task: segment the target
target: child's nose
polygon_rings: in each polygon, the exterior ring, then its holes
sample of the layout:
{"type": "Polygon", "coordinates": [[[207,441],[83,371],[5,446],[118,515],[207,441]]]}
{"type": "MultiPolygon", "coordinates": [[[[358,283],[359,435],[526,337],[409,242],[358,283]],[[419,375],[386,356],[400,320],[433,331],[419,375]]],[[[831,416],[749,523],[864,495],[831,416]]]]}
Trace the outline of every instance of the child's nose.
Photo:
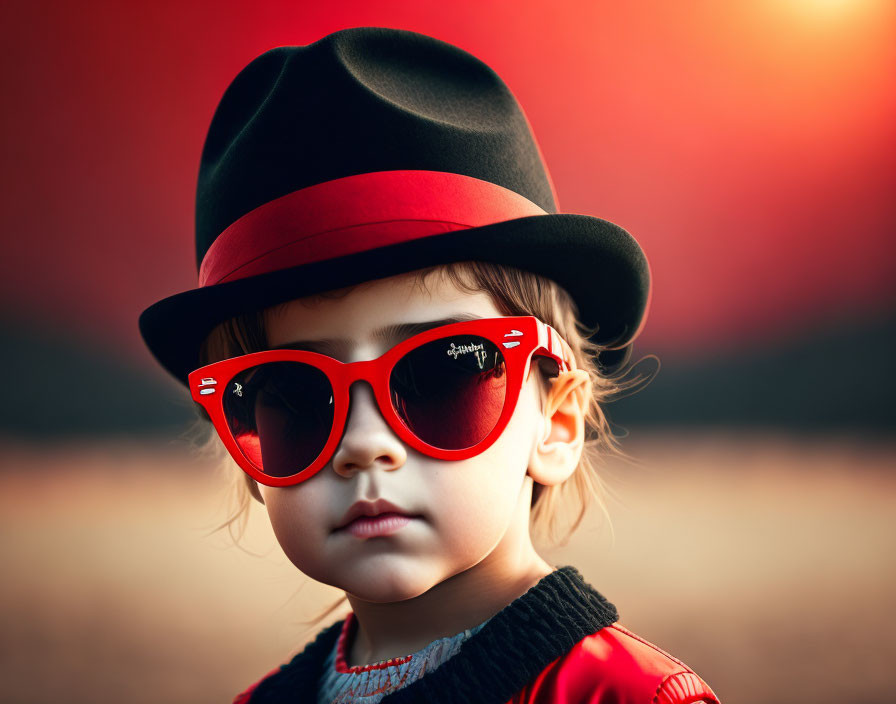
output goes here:
{"type": "Polygon", "coordinates": [[[387,470],[396,469],[404,464],[407,458],[407,451],[401,440],[396,436],[383,417],[377,405],[370,385],[365,382],[355,382],[350,390],[350,406],[343,435],[331,461],[335,471],[342,476],[349,476],[356,470],[378,467],[387,470]]]}

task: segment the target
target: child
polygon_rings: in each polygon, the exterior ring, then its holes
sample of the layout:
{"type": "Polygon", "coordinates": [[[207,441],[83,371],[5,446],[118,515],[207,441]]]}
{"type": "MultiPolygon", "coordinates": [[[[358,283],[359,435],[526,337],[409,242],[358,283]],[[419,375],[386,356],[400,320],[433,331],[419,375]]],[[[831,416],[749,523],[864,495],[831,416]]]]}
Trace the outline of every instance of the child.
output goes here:
{"type": "Polygon", "coordinates": [[[599,486],[589,449],[615,447],[599,403],[620,387],[617,371],[626,363],[649,306],[650,274],[642,249],[626,231],[598,217],[557,213],[552,185],[522,110],[504,83],[486,64],[454,46],[414,32],[361,26],[337,32],[307,46],[274,48],[255,59],[232,81],[214,115],[202,155],[197,196],[198,288],[164,299],[143,312],[140,331],[159,363],[188,386],[241,470],[252,495],[265,506],[280,546],[302,573],[345,592],[353,612],[322,630],[293,660],[271,671],[234,700],[249,702],[719,702],[711,688],[685,664],[621,626],[616,609],[571,566],[549,566],[532,547],[530,521],[552,525],[568,492],[583,503],[599,486]]]}

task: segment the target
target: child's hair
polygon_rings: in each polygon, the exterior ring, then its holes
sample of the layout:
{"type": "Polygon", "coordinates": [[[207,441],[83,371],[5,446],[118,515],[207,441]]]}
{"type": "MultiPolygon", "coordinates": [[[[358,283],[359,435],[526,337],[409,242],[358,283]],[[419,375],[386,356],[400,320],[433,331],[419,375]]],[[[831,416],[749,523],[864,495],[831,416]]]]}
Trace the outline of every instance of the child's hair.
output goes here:
{"type": "MultiPolygon", "coordinates": [[[[598,469],[610,457],[638,464],[636,460],[622,451],[601,406],[642,388],[655,376],[624,378],[630,366],[624,365],[611,374],[599,373],[595,359],[600,348],[589,340],[592,333],[578,321],[576,305],[566,290],[552,280],[534,273],[507,266],[478,261],[464,261],[434,266],[412,272],[417,285],[424,287],[429,276],[439,272],[463,291],[488,293],[502,315],[533,315],[555,328],[568,343],[574,355],[576,366],[586,371],[592,382],[593,393],[584,418],[586,439],[580,462],[569,479],[554,487],[535,484],[532,498],[531,525],[536,535],[544,534],[550,543],[555,543],[558,519],[562,516],[571,524],[559,543],[563,545],[579,526],[591,502],[596,503],[613,535],[613,529],[604,497],[611,494],[598,469]]],[[[241,315],[221,323],[207,336],[200,349],[200,364],[205,364],[267,348],[265,325],[266,310],[241,315]]],[[[213,430],[200,448],[200,454],[212,457],[231,482],[232,513],[225,521],[213,529],[212,533],[227,527],[236,545],[245,532],[254,489],[253,480],[232,461],[213,430]]],[[[543,403],[551,378],[559,373],[557,364],[547,358],[538,358],[537,368],[541,378],[541,399],[543,403]]],[[[309,297],[313,300],[342,297],[362,284],[309,297]]],[[[316,623],[344,602],[343,597],[313,621],[303,623],[316,623]]],[[[266,309],[273,314],[285,307],[285,303],[266,309]]],[[[212,430],[200,408],[204,420],[198,423],[212,430]]]]}

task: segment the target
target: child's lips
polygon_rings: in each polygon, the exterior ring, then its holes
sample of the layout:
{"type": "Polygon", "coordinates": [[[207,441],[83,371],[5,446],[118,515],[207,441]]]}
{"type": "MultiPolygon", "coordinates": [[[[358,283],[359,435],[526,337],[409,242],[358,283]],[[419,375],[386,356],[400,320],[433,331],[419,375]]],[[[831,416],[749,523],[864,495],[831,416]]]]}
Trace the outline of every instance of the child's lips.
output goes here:
{"type": "Polygon", "coordinates": [[[367,516],[358,517],[340,530],[359,538],[370,538],[390,535],[401,530],[418,517],[391,512],[371,517],[367,516]]]}
{"type": "Polygon", "coordinates": [[[372,518],[387,514],[395,514],[412,517],[415,515],[408,510],[383,498],[374,501],[364,500],[359,500],[355,502],[343,516],[336,528],[338,530],[345,528],[352,522],[357,519],[372,518]]]}

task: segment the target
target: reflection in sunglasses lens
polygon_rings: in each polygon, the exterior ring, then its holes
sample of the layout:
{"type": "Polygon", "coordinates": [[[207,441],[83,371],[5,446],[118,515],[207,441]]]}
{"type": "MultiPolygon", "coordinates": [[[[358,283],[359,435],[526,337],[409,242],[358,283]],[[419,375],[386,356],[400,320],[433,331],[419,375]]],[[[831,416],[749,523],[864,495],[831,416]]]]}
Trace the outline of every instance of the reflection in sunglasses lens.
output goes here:
{"type": "Polygon", "coordinates": [[[506,393],[506,376],[505,361],[499,348],[486,338],[472,335],[456,335],[433,341],[414,349],[397,362],[390,376],[390,395],[394,409],[410,431],[426,443],[441,449],[451,450],[468,448],[481,442],[496,425],[503,409],[506,393]]]}
{"type": "Polygon", "coordinates": [[[244,455],[258,468],[271,477],[291,476],[310,466],[323,450],[333,424],[333,391],[328,379],[320,369],[298,362],[270,362],[246,369],[234,377],[224,389],[224,411],[230,429],[244,455]]]}

